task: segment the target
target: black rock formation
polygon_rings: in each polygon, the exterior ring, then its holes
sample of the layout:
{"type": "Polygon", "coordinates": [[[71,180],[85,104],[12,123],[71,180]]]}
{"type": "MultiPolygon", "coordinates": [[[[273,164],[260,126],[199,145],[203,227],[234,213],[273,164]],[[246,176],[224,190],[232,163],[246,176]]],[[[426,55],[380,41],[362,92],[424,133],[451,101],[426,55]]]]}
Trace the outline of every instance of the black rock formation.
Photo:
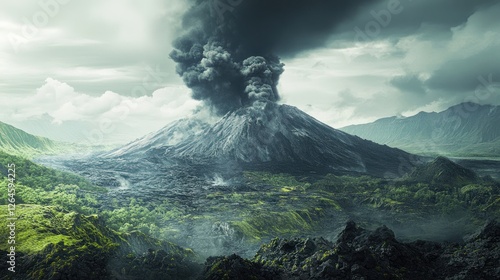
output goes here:
{"type": "Polygon", "coordinates": [[[210,277],[215,269],[220,276],[231,272],[234,267],[228,263],[237,263],[237,271],[245,271],[247,279],[265,279],[271,274],[276,279],[428,279],[500,279],[500,267],[497,262],[500,257],[500,226],[496,221],[491,221],[475,234],[468,238],[464,244],[445,244],[423,241],[417,241],[410,243],[403,243],[398,241],[391,230],[384,226],[371,231],[362,228],[349,221],[334,243],[321,238],[309,239],[298,238],[290,240],[276,238],[262,247],[251,261],[240,259],[236,256],[215,258],[206,263],[205,274],[205,279],[215,279],[210,277]],[[252,273],[256,273],[256,278],[251,278],[252,273]]]}

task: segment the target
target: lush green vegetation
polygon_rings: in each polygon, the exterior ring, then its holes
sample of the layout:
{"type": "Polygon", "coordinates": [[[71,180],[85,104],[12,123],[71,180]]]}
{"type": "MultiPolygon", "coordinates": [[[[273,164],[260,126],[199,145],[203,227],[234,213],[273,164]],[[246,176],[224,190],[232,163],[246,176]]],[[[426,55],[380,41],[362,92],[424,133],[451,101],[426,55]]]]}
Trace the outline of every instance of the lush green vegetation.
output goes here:
{"type": "Polygon", "coordinates": [[[106,149],[111,147],[97,146],[92,146],[92,147],[84,145],[56,141],[43,137],[32,135],[10,125],[0,122],[0,152],[29,159],[42,155],[59,155],[65,153],[81,153],[83,149],[85,151],[106,149]]]}
{"type": "Polygon", "coordinates": [[[195,223],[200,220],[213,222],[228,221],[235,231],[251,240],[260,241],[263,237],[278,236],[293,236],[315,231],[325,222],[338,214],[351,211],[361,207],[414,217],[419,220],[429,216],[448,216],[460,213],[471,213],[478,225],[488,218],[500,217],[499,206],[500,199],[498,186],[495,182],[487,181],[473,184],[469,182],[463,185],[445,185],[422,183],[413,180],[391,181],[365,176],[357,177],[328,175],[311,178],[294,176],[287,174],[273,174],[265,172],[248,172],[244,174],[248,185],[255,187],[255,191],[225,192],[215,192],[207,195],[203,212],[192,213],[178,205],[167,202],[161,205],[149,205],[143,202],[130,204],[128,208],[121,208],[106,213],[115,228],[123,229],[124,221],[127,229],[138,229],[160,238],[172,238],[181,237],[182,233],[177,230],[184,224],[195,223]]]}
{"type": "Polygon", "coordinates": [[[499,205],[500,192],[498,183],[491,181],[485,181],[473,184],[469,183],[455,185],[443,184],[431,184],[427,183],[403,180],[391,182],[379,179],[375,179],[367,177],[352,177],[328,175],[313,184],[312,189],[320,189],[329,192],[334,192],[341,196],[344,195],[352,197],[354,203],[369,205],[375,208],[389,209],[395,211],[411,213],[417,212],[431,214],[431,213],[445,215],[458,212],[469,211],[482,216],[488,215],[492,218],[500,218],[499,205]]]}
{"type": "MultiPolygon", "coordinates": [[[[16,263],[16,274],[8,274],[6,279],[109,279],[112,270],[126,275],[132,273],[139,275],[147,275],[149,279],[185,279],[175,275],[190,275],[197,272],[190,267],[185,267],[193,261],[195,256],[192,250],[182,248],[174,244],[153,239],[139,232],[120,233],[110,229],[97,215],[85,215],[67,211],[60,207],[23,204],[18,204],[15,209],[17,219],[15,223],[15,244],[0,243],[0,253],[5,254],[12,251],[10,246],[15,246],[15,252],[16,260],[26,255],[21,264],[16,263]],[[162,261],[168,269],[155,267],[157,261],[162,261]],[[149,276],[152,272],[162,276],[149,276]],[[155,256],[162,256],[158,260],[155,256]]],[[[6,205],[0,205],[0,219],[5,220],[9,212],[6,205]]],[[[8,237],[10,229],[6,227],[0,227],[0,236],[8,237]]],[[[7,270],[4,263],[0,268],[7,270]]]]}
{"type": "MultiPolygon", "coordinates": [[[[56,244],[61,242],[68,246],[76,245],[83,246],[94,245],[96,248],[113,247],[113,242],[105,231],[104,227],[96,227],[96,220],[99,218],[95,215],[81,215],[74,212],[69,212],[58,206],[49,206],[45,207],[40,205],[18,204],[15,209],[16,219],[16,251],[26,253],[37,253],[44,249],[48,244],[56,244]]],[[[5,220],[8,216],[7,206],[1,204],[0,209],[0,219],[5,220]]],[[[8,243],[2,242],[0,245],[0,250],[7,250],[8,243]]],[[[1,235],[6,235],[7,227],[2,227],[1,235]]]]}
{"type": "MultiPolygon", "coordinates": [[[[59,206],[67,210],[74,211],[85,214],[93,214],[97,213],[99,205],[96,195],[83,190],[77,185],[59,184],[55,186],[35,187],[28,186],[21,184],[16,184],[16,204],[33,204],[49,206],[59,206]]],[[[4,179],[0,184],[0,189],[7,189],[8,181],[4,179]]],[[[7,204],[7,196],[0,197],[0,205],[4,205],[7,204]]]]}
{"type": "MultiPolygon", "coordinates": [[[[99,206],[97,199],[98,195],[106,192],[106,189],[95,186],[82,177],[66,172],[59,171],[36,164],[26,159],[0,152],[0,170],[2,170],[2,178],[0,181],[0,189],[6,190],[9,182],[6,177],[6,168],[8,164],[14,163],[16,172],[15,185],[15,194],[16,204],[34,204],[52,206],[60,206],[67,210],[76,211],[80,213],[89,214],[96,213],[99,206]]],[[[7,196],[3,194],[0,198],[0,205],[7,205],[7,196]]]]}
{"type": "Polygon", "coordinates": [[[122,232],[128,232],[136,230],[156,238],[165,239],[171,239],[176,237],[179,232],[173,225],[183,222],[192,217],[172,205],[165,203],[158,205],[151,205],[143,201],[132,198],[129,200],[129,204],[124,206],[116,206],[111,209],[103,210],[100,214],[106,222],[109,227],[122,232]]]}
{"type": "Polygon", "coordinates": [[[0,170],[4,176],[7,170],[7,164],[14,163],[16,167],[16,182],[26,186],[48,190],[53,189],[53,187],[59,184],[76,185],[81,189],[86,191],[101,192],[105,192],[105,188],[100,188],[93,185],[87,180],[80,176],[68,172],[64,172],[42,166],[24,158],[4,153],[0,151],[0,170]]]}
{"type": "Polygon", "coordinates": [[[37,154],[44,153],[52,153],[58,150],[60,145],[52,140],[42,137],[35,136],[27,133],[10,125],[0,122],[0,151],[6,152],[17,155],[25,157],[30,157],[37,154]]]}
{"type": "MultiPolygon", "coordinates": [[[[0,165],[3,169],[10,162],[16,163],[16,203],[47,206],[56,206],[64,213],[74,212],[86,215],[98,214],[106,226],[118,232],[129,232],[138,231],[149,236],[163,240],[183,241],[187,234],[197,234],[190,231],[194,224],[223,225],[219,231],[221,235],[233,235],[255,244],[275,236],[285,237],[307,234],[321,234],[321,229],[334,222],[344,222],[341,218],[361,208],[372,212],[383,211],[392,215],[401,215],[405,221],[422,220],[430,216],[447,216],[464,213],[471,217],[471,225],[478,225],[487,219],[500,217],[500,196],[498,183],[474,177],[462,180],[451,181],[442,176],[443,172],[437,172],[441,177],[429,176],[434,179],[429,182],[424,171],[435,171],[437,168],[425,168],[415,173],[423,178],[415,177],[392,181],[366,176],[361,177],[328,175],[295,176],[288,174],[275,174],[267,172],[244,172],[242,176],[243,184],[249,187],[238,191],[224,190],[206,192],[195,198],[203,208],[189,208],[182,199],[168,198],[159,203],[128,197],[109,198],[105,189],[94,186],[86,180],[76,175],[47,168],[33,163],[27,160],[0,152],[0,165]]],[[[70,237],[55,235],[45,238],[42,233],[38,243],[29,243],[33,250],[39,250],[44,246],[62,241],[66,244],[73,244],[70,237]]],[[[24,216],[34,223],[38,216],[33,213],[24,216]]],[[[6,189],[8,182],[4,178],[0,183],[0,189],[6,189]]],[[[1,196],[0,204],[7,204],[6,196],[1,196]]]]}
{"type": "MultiPolygon", "coordinates": [[[[172,275],[195,273],[185,265],[191,263],[195,256],[192,250],[182,248],[171,243],[154,239],[143,233],[165,236],[169,235],[156,226],[159,217],[165,218],[175,216],[159,206],[151,211],[132,199],[127,207],[116,204],[113,210],[99,211],[104,203],[102,196],[106,194],[106,189],[95,186],[80,176],[43,167],[25,159],[0,152],[0,164],[3,178],[0,182],[0,189],[6,190],[0,198],[0,220],[6,221],[12,210],[15,215],[15,244],[0,242],[0,253],[7,254],[10,250],[10,246],[15,246],[16,258],[29,255],[29,263],[23,263],[23,269],[15,274],[8,275],[7,279],[52,279],[57,278],[80,279],[90,278],[95,279],[107,279],[110,270],[117,269],[126,274],[131,270],[137,274],[157,273],[163,278],[179,279],[172,275]],[[15,198],[15,208],[8,208],[6,169],[8,163],[16,163],[15,198]],[[146,261],[153,263],[157,254],[163,256],[169,267],[168,271],[158,271],[155,267],[143,268],[145,258],[154,258],[146,261]],[[149,251],[147,256],[142,255],[151,248],[155,251],[149,251]]],[[[5,226],[0,228],[0,237],[6,240],[11,230],[5,226]]],[[[2,270],[7,269],[3,263],[2,270]]]]}
{"type": "MultiPolygon", "coordinates": [[[[61,273],[74,270],[78,267],[87,269],[88,277],[97,276],[104,265],[97,263],[118,247],[119,236],[100,224],[96,215],[85,216],[74,212],[68,212],[59,207],[49,207],[36,205],[18,204],[15,208],[16,219],[15,224],[15,244],[0,243],[0,252],[10,252],[10,246],[15,246],[16,257],[27,255],[34,261],[28,267],[25,263],[22,269],[17,269],[18,276],[27,279],[50,279],[60,277],[61,273]],[[95,266],[95,271],[91,270],[86,266],[95,266]]],[[[3,205],[0,208],[0,219],[5,221],[8,215],[7,206],[3,205]]],[[[6,227],[0,227],[0,236],[8,236],[10,228],[6,227]]]]}

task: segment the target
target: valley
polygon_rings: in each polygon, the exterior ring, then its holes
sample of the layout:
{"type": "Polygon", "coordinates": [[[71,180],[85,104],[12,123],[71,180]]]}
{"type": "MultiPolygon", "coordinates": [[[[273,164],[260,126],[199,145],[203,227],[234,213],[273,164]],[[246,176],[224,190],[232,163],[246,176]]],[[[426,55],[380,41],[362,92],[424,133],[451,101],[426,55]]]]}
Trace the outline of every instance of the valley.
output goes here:
{"type": "Polygon", "coordinates": [[[442,241],[460,241],[463,236],[472,232],[489,218],[498,216],[498,183],[474,176],[461,179],[453,183],[449,178],[460,178],[460,172],[450,160],[444,160],[444,166],[431,161],[428,168],[414,178],[410,174],[402,179],[385,179],[363,175],[308,172],[299,174],[275,173],[233,169],[228,173],[202,165],[195,166],[171,163],[162,167],[145,161],[137,162],[98,159],[91,159],[58,163],[89,179],[92,183],[107,189],[96,198],[103,203],[98,208],[117,230],[140,229],[156,238],[169,240],[183,246],[191,248],[205,256],[237,253],[243,256],[252,255],[262,243],[275,237],[318,236],[333,239],[346,221],[351,219],[368,228],[374,228],[385,224],[393,229],[399,238],[406,240],[420,239],[442,241]],[[127,218],[133,211],[127,212],[127,208],[138,208],[143,213],[133,221],[127,218]],[[432,181],[434,174],[447,174],[448,178],[432,181]],[[472,192],[476,198],[470,201],[465,199],[467,192],[472,192]]]}

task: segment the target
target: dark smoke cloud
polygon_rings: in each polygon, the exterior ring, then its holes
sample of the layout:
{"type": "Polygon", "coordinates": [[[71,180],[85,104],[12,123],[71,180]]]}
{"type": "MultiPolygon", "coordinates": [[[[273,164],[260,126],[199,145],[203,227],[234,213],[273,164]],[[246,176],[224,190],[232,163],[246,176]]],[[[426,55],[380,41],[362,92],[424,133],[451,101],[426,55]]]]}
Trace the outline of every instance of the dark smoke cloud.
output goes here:
{"type": "Polygon", "coordinates": [[[419,75],[411,74],[407,74],[409,75],[397,76],[393,77],[389,82],[390,82],[390,84],[398,89],[403,92],[415,93],[419,94],[423,94],[427,91],[426,90],[422,81],[418,76],[419,75]]]}
{"type": "Polygon", "coordinates": [[[289,56],[310,48],[321,46],[335,30],[336,26],[355,12],[361,5],[378,0],[353,0],[349,1],[315,0],[311,1],[297,0],[199,0],[194,2],[193,6],[183,17],[183,27],[187,31],[174,42],[174,49],[169,56],[178,63],[177,70],[188,87],[192,89],[194,99],[202,100],[209,105],[220,115],[240,107],[279,100],[277,85],[284,66],[277,56],[289,56]]]}

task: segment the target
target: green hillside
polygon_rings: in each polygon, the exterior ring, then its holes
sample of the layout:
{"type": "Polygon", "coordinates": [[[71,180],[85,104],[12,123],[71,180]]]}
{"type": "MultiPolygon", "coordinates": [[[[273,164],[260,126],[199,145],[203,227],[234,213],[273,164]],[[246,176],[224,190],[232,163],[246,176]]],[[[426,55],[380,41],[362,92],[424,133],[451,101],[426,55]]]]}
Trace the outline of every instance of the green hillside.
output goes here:
{"type": "MultiPolygon", "coordinates": [[[[109,229],[97,215],[83,215],[54,206],[46,206],[21,204],[16,206],[15,237],[15,273],[9,273],[0,279],[141,279],[142,275],[150,279],[188,279],[197,272],[196,265],[193,261],[194,255],[191,250],[182,248],[171,243],[154,240],[140,233],[122,234],[109,229]],[[147,263],[161,264],[156,268],[147,263]]],[[[5,255],[12,252],[10,245],[3,241],[0,245],[0,254],[5,255]]],[[[5,220],[8,215],[7,206],[0,204],[0,219],[5,220]]],[[[6,241],[10,229],[3,226],[0,230],[0,237],[6,241]]],[[[11,265],[3,261],[0,267],[4,272],[11,265]]]]}
{"type": "MultiPolygon", "coordinates": [[[[15,234],[15,243],[1,242],[0,247],[0,254],[7,255],[12,251],[11,246],[15,247],[15,272],[0,276],[1,279],[144,279],[188,279],[199,270],[194,260],[195,255],[191,250],[182,248],[171,243],[154,239],[138,231],[118,232],[110,228],[107,221],[101,218],[99,209],[104,203],[99,198],[107,189],[95,186],[82,177],[71,173],[56,170],[45,167],[18,156],[10,155],[0,151],[0,189],[7,191],[9,183],[15,184],[15,209],[11,204],[7,195],[0,197],[0,220],[7,221],[13,212],[15,228],[4,226],[0,228],[0,239],[7,241],[13,228],[15,234]],[[16,179],[12,182],[7,179],[7,165],[14,163],[16,179]]],[[[5,271],[11,266],[6,262],[1,262],[0,270],[5,271]]]]}
{"type": "Polygon", "coordinates": [[[46,154],[55,153],[62,148],[62,144],[51,140],[47,138],[32,135],[3,122],[0,122],[0,150],[10,154],[23,156],[24,157],[30,157],[37,154],[46,154]]]}

